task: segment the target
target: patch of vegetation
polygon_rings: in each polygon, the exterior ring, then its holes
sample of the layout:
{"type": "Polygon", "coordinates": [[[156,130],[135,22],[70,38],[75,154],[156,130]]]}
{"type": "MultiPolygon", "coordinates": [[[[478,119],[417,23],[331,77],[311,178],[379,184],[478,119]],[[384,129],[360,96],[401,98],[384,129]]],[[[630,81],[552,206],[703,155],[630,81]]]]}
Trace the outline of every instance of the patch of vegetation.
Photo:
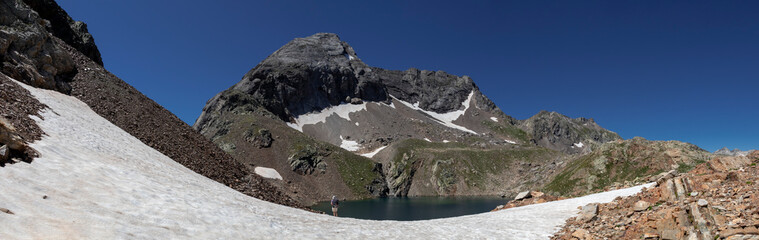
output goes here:
{"type": "Polygon", "coordinates": [[[516,162],[532,162],[538,159],[545,159],[556,152],[548,149],[537,147],[516,148],[506,147],[481,149],[472,147],[468,144],[458,143],[439,143],[413,139],[409,139],[398,143],[393,161],[396,166],[403,167],[402,172],[392,173],[387,175],[410,176],[413,166],[424,166],[422,170],[431,173],[438,185],[440,193],[446,193],[451,185],[463,181],[470,188],[485,190],[490,176],[503,173],[516,162]],[[404,155],[412,156],[413,161],[404,160],[404,155]]]}
{"type": "Polygon", "coordinates": [[[494,132],[505,135],[514,137],[523,142],[529,141],[529,138],[526,132],[512,125],[506,125],[486,120],[481,123],[494,132]]]}
{"type": "MultiPolygon", "coordinates": [[[[247,133],[253,132],[259,134],[266,129],[270,134],[274,133],[283,139],[287,139],[288,144],[288,156],[301,152],[308,151],[312,151],[327,161],[327,168],[335,168],[339,173],[343,182],[347,185],[354,195],[360,198],[372,197],[366,187],[371,184],[373,180],[381,177],[380,173],[372,171],[374,167],[374,162],[367,158],[353,154],[345,150],[327,143],[319,141],[307,135],[301,133],[282,124],[266,125],[267,120],[262,118],[271,118],[272,114],[267,112],[262,115],[255,112],[238,112],[231,115],[234,123],[230,128],[230,132],[214,142],[218,144],[225,142],[231,142],[235,139],[245,139],[247,133]]],[[[261,109],[253,109],[253,111],[266,111],[261,109]]]]}
{"type": "Polygon", "coordinates": [[[566,196],[577,188],[580,182],[581,178],[575,176],[582,170],[593,168],[591,163],[596,154],[591,154],[580,158],[568,164],[561,173],[560,173],[550,182],[544,187],[544,191],[556,193],[562,196],[566,196]]]}
{"type": "Polygon", "coordinates": [[[631,181],[662,172],[664,170],[653,170],[645,164],[653,159],[645,159],[641,161],[627,161],[628,157],[625,151],[618,152],[606,151],[607,152],[589,154],[571,162],[566,166],[562,172],[556,175],[553,180],[544,186],[544,191],[558,194],[562,196],[569,196],[577,191],[585,194],[584,190],[601,190],[615,183],[621,183],[627,181],[631,181]],[[594,160],[606,158],[606,160],[601,162],[605,165],[594,166],[594,160]]]}
{"type": "Polygon", "coordinates": [[[379,173],[372,171],[374,167],[374,162],[373,162],[367,158],[343,151],[337,153],[333,160],[337,163],[339,172],[343,180],[355,195],[363,197],[369,197],[369,193],[365,187],[371,184],[373,180],[380,177],[379,173]]]}
{"type": "Polygon", "coordinates": [[[679,163],[677,169],[678,172],[680,173],[684,173],[688,172],[694,168],[695,167],[694,165],[690,165],[685,163],[679,163]]]}

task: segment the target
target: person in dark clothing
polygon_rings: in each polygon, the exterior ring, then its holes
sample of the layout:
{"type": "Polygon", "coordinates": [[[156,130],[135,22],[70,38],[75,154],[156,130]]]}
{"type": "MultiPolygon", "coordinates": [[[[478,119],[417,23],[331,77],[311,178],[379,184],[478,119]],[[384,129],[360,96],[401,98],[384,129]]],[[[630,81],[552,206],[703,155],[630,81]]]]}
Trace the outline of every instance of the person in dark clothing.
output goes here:
{"type": "Polygon", "coordinates": [[[335,197],[337,196],[333,196],[331,201],[332,211],[333,212],[333,216],[338,216],[338,210],[339,200],[335,197]]]}

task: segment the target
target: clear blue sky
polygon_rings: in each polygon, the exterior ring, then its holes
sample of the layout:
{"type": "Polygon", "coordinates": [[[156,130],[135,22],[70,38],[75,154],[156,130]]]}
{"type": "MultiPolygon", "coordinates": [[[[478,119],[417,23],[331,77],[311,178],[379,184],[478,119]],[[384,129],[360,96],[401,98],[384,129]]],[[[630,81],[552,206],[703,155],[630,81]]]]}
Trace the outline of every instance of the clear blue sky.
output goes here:
{"type": "Polygon", "coordinates": [[[106,68],[189,123],[193,123],[207,100],[240,80],[247,71],[291,39],[319,32],[334,32],[350,44],[366,64],[389,69],[404,70],[412,67],[471,76],[485,94],[507,114],[523,120],[541,110],[556,111],[571,117],[588,117],[625,138],[639,136],[655,140],[678,140],[691,142],[711,151],[724,147],[759,150],[759,1],[483,1],[475,3],[430,1],[146,1],[107,1],[60,0],[59,4],[75,19],[86,22],[102,54],[106,68]]]}

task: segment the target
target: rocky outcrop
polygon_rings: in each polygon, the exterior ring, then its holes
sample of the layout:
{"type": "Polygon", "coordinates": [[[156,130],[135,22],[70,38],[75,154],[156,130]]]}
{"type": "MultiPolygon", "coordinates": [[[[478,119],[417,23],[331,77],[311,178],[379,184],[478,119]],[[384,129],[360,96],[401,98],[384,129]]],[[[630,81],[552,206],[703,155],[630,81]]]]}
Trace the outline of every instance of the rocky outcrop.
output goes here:
{"type": "Polygon", "coordinates": [[[28,146],[26,141],[18,133],[15,127],[4,117],[0,117],[0,167],[2,167],[9,163],[10,164],[21,162],[25,162],[30,163],[38,155],[35,150],[28,146]]]}
{"type": "Polygon", "coordinates": [[[40,139],[43,133],[31,116],[40,117],[39,112],[46,107],[30,95],[28,91],[20,86],[2,73],[0,73],[0,107],[0,139],[0,167],[13,163],[24,162],[30,163],[37,154],[35,150],[28,146],[28,143],[40,139]]]}
{"type": "Polygon", "coordinates": [[[408,154],[404,153],[398,161],[391,162],[386,170],[385,170],[387,178],[387,184],[389,191],[389,195],[399,197],[408,195],[414,175],[417,169],[417,166],[415,166],[417,162],[414,157],[414,152],[408,154]]]}
{"type": "Polygon", "coordinates": [[[103,64],[99,50],[95,44],[93,36],[88,31],[87,26],[84,22],[78,21],[74,21],[54,0],[22,0],[38,13],[40,17],[48,21],[50,24],[46,26],[49,32],[69,45],[73,47],[96,63],[102,66],[103,64]]]}
{"type": "Polygon", "coordinates": [[[66,93],[71,91],[69,83],[77,71],[72,58],[68,53],[54,42],[54,37],[47,31],[52,27],[50,21],[46,20],[25,3],[20,0],[1,0],[0,5],[0,60],[2,64],[1,72],[10,77],[36,87],[56,90],[66,93]]]}
{"type": "Polygon", "coordinates": [[[759,239],[759,187],[756,183],[759,179],[759,169],[756,165],[759,161],[759,153],[752,157],[718,157],[698,166],[688,173],[675,175],[661,180],[657,186],[630,197],[615,199],[612,203],[600,204],[598,216],[594,220],[584,221],[579,218],[568,219],[567,224],[551,239],[759,239]],[[586,233],[580,236],[578,232],[586,233]]]}
{"type": "Polygon", "coordinates": [[[311,174],[316,172],[321,173],[325,173],[327,169],[327,164],[324,160],[324,154],[320,154],[317,150],[310,146],[305,147],[307,148],[302,149],[291,155],[288,159],[291,169],[299,174],[311,174]]]}
{"type": "Polygon", "coordinates": [[[588,153],[601,144],[621,139],[620,135],[600,127],[593,119],[581,118],[577,118],[573,119],[561,114],[554,112],[542,111],[528,119],[520,121],[518,126],[530,135],[533,143],[543,147],[567,153],[588,153]]]}
{"type": "Polygon", "coordinates": [[[269,130],[261,128],[256,131],[253,129],[248,129],[245,134],[245,140],[255,145],[259,148],[266,148],[270,147],[273,141],[274,141],[271,134],[269,130]]]}

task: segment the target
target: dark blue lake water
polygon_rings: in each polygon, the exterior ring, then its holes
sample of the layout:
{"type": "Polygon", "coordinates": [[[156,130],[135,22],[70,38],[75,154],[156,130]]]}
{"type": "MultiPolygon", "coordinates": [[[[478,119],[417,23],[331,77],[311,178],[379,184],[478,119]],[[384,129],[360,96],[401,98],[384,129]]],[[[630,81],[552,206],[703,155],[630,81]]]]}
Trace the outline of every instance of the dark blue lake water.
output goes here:
{"type": "MultiPolygon", "coordinates": [[[[430,219],[450,217],[474,214],[487,212],[493,209],[497,206],[505,203],[507,200],[496,196],[477,196],[475,197],[419,197],[397,198],[380,198],[351,201],[340,201],[340,205],[338,213],[339,217],[348,217],[361,219],[384,220],[396,220],[405,221],[430,219]]],[[[311,208],[328,214],[332,214],[329,202],[320,202],[311,208]]]]}

